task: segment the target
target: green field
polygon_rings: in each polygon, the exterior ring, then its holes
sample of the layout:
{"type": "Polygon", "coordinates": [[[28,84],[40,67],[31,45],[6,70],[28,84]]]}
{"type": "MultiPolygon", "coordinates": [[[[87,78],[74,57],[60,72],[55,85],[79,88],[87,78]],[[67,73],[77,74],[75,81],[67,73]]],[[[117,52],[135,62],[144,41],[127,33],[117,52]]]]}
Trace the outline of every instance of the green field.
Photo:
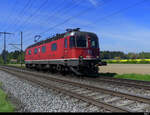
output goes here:
{"type": "MultiPolygon", "coordinates": [[[[2,90],[1,88],[0,91],[0,112],[13,112],[14,110],[14,109],[13,105],[9,102],[7,100],[7,96],[2,90]]],[[[2,85],[0,82],[0,87],[2,85]]]]}
{"type": "MultiPolygon", "coordinates": [[[[21,67],[21,64],[6,64],[9,66],[21,67]]],[[[23,64],[22,67],[25,67],[25,64],[23,64]]]]}
{"type": "MultiPolygon", "coordinates": [[[[24,63],[21,68],[21,64],[6,64],[6,66],[15,67],[24,69],[22,68],[26,68],[24,63]]],[[[5,66],[4,63],[3,66],[5,66]]]]}
{"type": "Polygon", "coordinates": [[[148,74],[142,75],[144,74],[124,74],[110,73],[100,73],[99,76],[110,77],[116,78],[127,79],[135,80],[146,81],[150,81],[150,75],[148,74]]]}
{"type": "Polygon", "coordinates": [[[134,74],[124,74],[122,75],[115,75],[114,78],[119,78],[126,79],[137,80],[146,81],[150,81],[150,75],[146,75],[134,74]]]}

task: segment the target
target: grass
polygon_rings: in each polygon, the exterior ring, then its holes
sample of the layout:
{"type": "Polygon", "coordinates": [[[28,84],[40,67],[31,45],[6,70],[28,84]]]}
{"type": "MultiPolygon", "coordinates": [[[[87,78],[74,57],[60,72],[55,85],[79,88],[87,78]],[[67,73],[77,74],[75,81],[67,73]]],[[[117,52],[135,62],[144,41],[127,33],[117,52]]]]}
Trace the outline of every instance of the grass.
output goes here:
{"type": "MultiPolygon", "coordinates": [[[[21,64],[6,64],[9,66],[21,67],[21,64]]],[[[22,67],[25,67],[25,64],[23,64],[22,67]]]]}
{"type": "MultiPolygon", "coordinates": [[[[0,112],[13,112],[14,111],[14,107],[13,106],[10,102],[8,102],[6,98],[7,98],[7,96],[0,88],[0,112]]],[[[0,82],[0,87],[2,85],[0,82]]]]}
{"type": "MultiPolygon", "coordinates": [[[[19,67],[20,69],[21,65],[21,64],[6,64],[7,66],[12,66],[19,67]]],[[[25,68],[25,64],[23,64],[22,63],[22,67],[25,68]]],[[[6,66],[5,65],[5,64],[1,64],[0,65],[6,66]]]]}
{"type": "MultiPolygon", "coordinates": [[[[6,64],[6,66],[14,67],[21,68],[21,64],[6,64]]],[[[26,68],[24,63],[22,66],[22,68],[26,68]]],[[[4,66],[5,66],[5,65],[4,64],[4,66]]]]}
{"type": "Polygon", "coordinates": [[[126,79],[137,80],[146,81],[150,81],[150,75],[146,75],[136,74],[124,74],[122,75],[115,75],[114,78],[119,78],[126,79]]]}
{"type": "Polygon", "coordinates": [[[124,74],[120,75],[116,73],[100,73],[99,76],[100,78],[100,76],[109,77],[119,78],[124,79],[139,80],[142,81],[150,81],[150,75],[146,74],[145,75],[137,74],[124,74]]]}

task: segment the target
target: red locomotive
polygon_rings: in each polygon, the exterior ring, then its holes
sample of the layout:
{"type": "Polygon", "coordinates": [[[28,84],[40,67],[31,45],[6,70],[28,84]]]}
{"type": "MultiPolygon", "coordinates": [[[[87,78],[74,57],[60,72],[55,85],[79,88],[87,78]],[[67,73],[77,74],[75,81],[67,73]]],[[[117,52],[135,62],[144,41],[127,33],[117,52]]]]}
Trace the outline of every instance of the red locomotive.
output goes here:
{"type": "Polygon", "coordinates": [[[52,71],[58,71],[64,73],[68,71],[70,71],[78,75],[86,75],[98,73],[98,66],[107,65],[101,61],[99,56],[100,54],[98,38],[94,33],[87,32],[83,32],[78,28],[76,29],[67,29],[67,32],[62,34],[58,34],[51,38],[46,39],[48,40],[41,41],[30,46],[26,49],[25,59],[25,63],[27,68],[44,69],[48,69],[52,71]]]}

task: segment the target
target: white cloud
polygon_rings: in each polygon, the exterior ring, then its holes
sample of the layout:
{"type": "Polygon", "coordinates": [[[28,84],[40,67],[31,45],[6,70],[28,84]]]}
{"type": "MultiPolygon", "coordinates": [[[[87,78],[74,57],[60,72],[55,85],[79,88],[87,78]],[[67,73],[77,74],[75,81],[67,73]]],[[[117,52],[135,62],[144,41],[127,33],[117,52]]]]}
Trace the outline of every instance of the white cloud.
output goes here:
{"type": "Polygon", "coordinates": [[[98,4],[99,3],[95,0],[89,0],[89,1],[92,5],[97,6],[98,4]]]}

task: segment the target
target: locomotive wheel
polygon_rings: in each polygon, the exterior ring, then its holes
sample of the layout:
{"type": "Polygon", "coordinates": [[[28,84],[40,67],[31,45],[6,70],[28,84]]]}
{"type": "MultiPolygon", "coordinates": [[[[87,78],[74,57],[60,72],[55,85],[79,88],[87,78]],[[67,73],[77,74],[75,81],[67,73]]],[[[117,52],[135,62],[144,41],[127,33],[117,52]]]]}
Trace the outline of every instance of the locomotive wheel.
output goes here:
{"type": "Polygon", "coordinates": [[[25,68],[29,68],[29,65],[28,64],[24,65],[27,67],[25,68]]]}
{"type": "Polygon", "coordinates": [[[61,65],[57,65],[57,68],[56,68],[58,72],[61,72],[62,70],[62,66],[61,65]]]}
{"type": "Polygon", "coordinates": [[[61,71],[61,73],[64,77],[66,74],[68,69],[66,68],[68,67],[62,66],[61,71]]]}
{"type": "Polygon", "coordinates": [[[51,67],[50,71],[53,75],[53,73],[57,73],[57,69],[56,71],[57,67],[56,65],[51,65],[51,67]]]}
{"type": "Polygon", "coordinates": [[[40,71],[40,65],[38,63],[35,67],[36,70],[39,71],[40,71]]]}

